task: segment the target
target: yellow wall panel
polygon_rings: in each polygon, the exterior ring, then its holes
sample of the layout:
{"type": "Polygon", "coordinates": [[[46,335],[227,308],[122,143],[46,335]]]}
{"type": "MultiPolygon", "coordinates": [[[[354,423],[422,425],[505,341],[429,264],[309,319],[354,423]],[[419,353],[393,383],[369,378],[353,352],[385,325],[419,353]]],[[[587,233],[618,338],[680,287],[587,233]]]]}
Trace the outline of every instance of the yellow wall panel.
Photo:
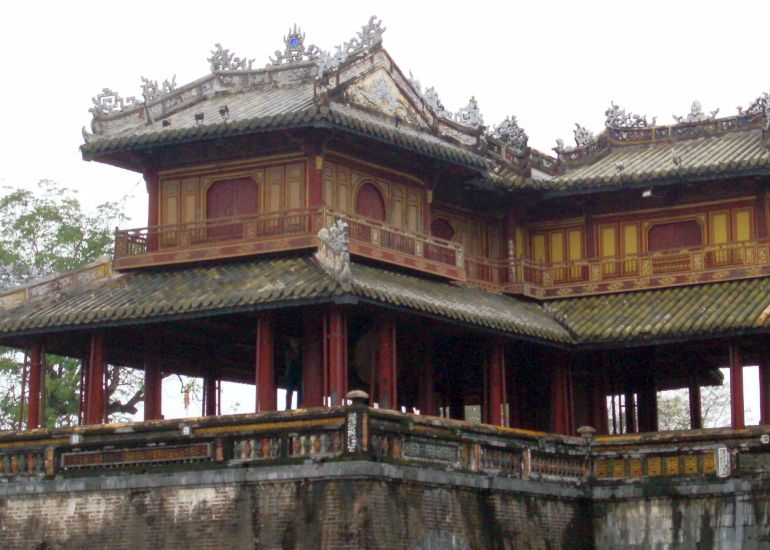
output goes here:
{"type": "Polygon", "coordinates": [[[541,234],[533,235],[532,240],[533,260],[538,263],[545,263],[545,235],[541,234]]]}
{"type": "Polygon", "coordinates": [[[617,231],[615,226],[605,226],[600,228],[600,234],[601,256],[604,257],[615,257],[617,253],[617,231]]]}
{"type": "Polygon", "coordinates": [[[636,254],[639,252],[638,241],[638,227],[634,224],[623,225],[623,250],[625,254],[630,255],[636,254]]]}
{"type": "Polygon", "coordinates": [[[734,212],[734,229],[735,227],[734,235],[735,241],[747,241],[751,240],[751,223],[749,210],[740,210],[734,212]]]}
{"type": "Polygon", "coordinates": [[[728,214],[724,211],[719,213],[715,213],[711,216],[712,234],[712,244],[724,244],[728,242],[728,214]]]}
{"type": "Polygon", "coordinates": [[[556,231],[551,233],[550,237],[551,253],[551,257],[550,259],[552,263],[560,263],[565,260],[564,255],[564,233],[560,231],[556,231]]]}
{"type": "Polygon", "coordinates": [[[582,232],[579,230],[570,230],[568,234],[569,248],[569,259],[574,260],[583,259],[582,232]]]}
{"type": "Polygon", "coordinates": [[[524,235],[523,231],[521,227],[516,227],[515,231],[514,244],[514,253],[516,258],[521,258],[524,254],[524,235]]]}

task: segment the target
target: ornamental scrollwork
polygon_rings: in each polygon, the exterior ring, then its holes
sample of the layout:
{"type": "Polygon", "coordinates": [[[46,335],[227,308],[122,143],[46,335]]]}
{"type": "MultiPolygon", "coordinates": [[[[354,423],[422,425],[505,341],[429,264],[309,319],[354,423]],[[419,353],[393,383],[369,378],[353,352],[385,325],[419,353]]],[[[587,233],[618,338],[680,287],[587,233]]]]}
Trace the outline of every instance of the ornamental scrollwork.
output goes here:
{"type": "Polygon", "coordinates": [[[386,29],[381,24],[382,22],[372,15],[367,24],[362,26],[362,30],[355,37],[341,45],[337,45],[334,54],[324,51],[318,51],[315,57],[320,76],[327,72],[335,70],[346,61],[351,56],[369,47],[382,41],[382,35],[386,29]]]}
{"type": "Polygon", "coordinates": [[[215,49],[211,51],[212,56],[206,59],[210,64],[211,72],[222,71],[251,70],[254,59],[239,58],[228,49],[224,49],[220,43],[215,43],[215,49]]]}
{"type": "Polygon", "coordinates": [[[475,97],[471,97],[468,104],[460,109],[455,115],[455,121],[461,125],[476,128],[483,125],[483,119],[475,97]]]}
{"type": "Polygon", "coordinates": [[[657,117],[653,117],[651,122],[648,122],[646,115],[639,115],[628,112],[612,102],[611,105],[605,112],[606,119],[605,126],[609,128],[638,128],[655,126],[657,117]]]}
{"type": "Polygon", "coordinates": [[[141,86],[144,99],[147,102],[152,100],[169,94],[176,90],[176,75],[174,75],[170,82],[167,78],[159,88],[158,82],[142,77],[141,78],[142,82],[141,86]]]}
{"type": "Polygon", "coordinates": [[[764,128],[766,131],[770,130],[770,93],[764,92],[759,96],[744,110],[741,106],[737,107],[739,116],[745,116],[759,114],[765,115],[765,124],[764,128]]]}
{"type": "Polygon", "coordinates": [[[596,139],[593,133],[585,127],[580,125],[576,123],[574,133],[575,142],[577,147],[583,147],[589,144],[596,139]]]}
{"type": "Polygon", "coordinates": [[[708,115],[703,112],[701,103],[697,100],[693,101],[693,102],[689,113],[682,116],[672,115],[678,124],[702,122],[715,119],[719,111],[719,108],[710,112],[708,115]]]}
{"type": "Polygon", "coordinates": [[[516,153],[521,154],[527,150],[528,136],[524,130],[519,126],[515,116],[508,116],[490,132],[492,136],[513,149],[516,153]]]}
{"type": "Polygon", "coordinates": [[[92,99],[94,107],[89,111],[96,115],[105,115],[126,110],[141,105],[135,97],[121,98],[118,92],[115,92],[108,88],[103,88],[101,93],[92,99]]]}
{"type": "Polygon", "coordinates": [[[305,46],[305,35],[295,23],[292,29],[290,28],[287,35],[283,37],[285,47],[283,52],[276,50],[275,54],[275,58],[270,57],[270,65],[276,66],[288,63],[294,63],[317,59],[321,52],[315,45],[305,46]]]}

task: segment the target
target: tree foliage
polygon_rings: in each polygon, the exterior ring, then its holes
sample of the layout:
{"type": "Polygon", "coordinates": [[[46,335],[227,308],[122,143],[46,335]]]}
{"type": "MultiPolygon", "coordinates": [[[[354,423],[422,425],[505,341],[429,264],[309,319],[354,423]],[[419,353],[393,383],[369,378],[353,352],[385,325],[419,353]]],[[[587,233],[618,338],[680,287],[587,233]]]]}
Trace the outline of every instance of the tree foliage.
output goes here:
{"type": "MultiPolygon", "coordinates": [[[[658,422],[660,430],[684,430],[690,428],[689,394],[687,389],[661,392],[658,399],[658,422]]],[[[729,426],[730,422],[730,392],[729,383],[718,386],[707,386],[701,387],[701,413],[704,428],[709,428],[729,426]]]]}
{"type": "MultiPolygon", "coordinates": [[[[102,203],[92,212],[85,211],[73,190],[62,187],[50,180],[42,180],[35,191],[5,188],[0,196],[0,220],[3,230],[0,234],[0,289],[22,284],[53,273],[69,270],[95,261],[112,253],[114,227],[126,219],[121,202],[102,203]]],[[[47,426],[73,425],[77,423],[79,410],[80,360],[48,354],[46,361],[45,394],[47,426]]],[[[0,428],[15,428],[18,424],[22,380],[23,354],[16,350],[0,348],[0,428]]],[[[129,369],[112,366],[108,368],[107,392],[109,399],[109,413],[121,418],[136,412],[136,406],[143,396],[141,376],[129,369]]]]}

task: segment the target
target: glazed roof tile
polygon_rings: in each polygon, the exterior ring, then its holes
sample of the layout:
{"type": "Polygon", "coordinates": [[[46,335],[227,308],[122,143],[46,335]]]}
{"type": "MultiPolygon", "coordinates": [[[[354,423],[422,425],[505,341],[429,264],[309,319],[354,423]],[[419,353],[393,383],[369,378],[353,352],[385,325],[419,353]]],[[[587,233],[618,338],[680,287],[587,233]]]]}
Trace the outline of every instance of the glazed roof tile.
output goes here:
{"type": "Polygon", "coordinates": [[[98,281],[0,312],[0,337],[33,332],[143,322],[203,315],[213,315],[313,301],[330,301],[346,295],[479,327],[539,339],[569,343],[570,335],[562,326],[544,313],[538,305],[505,295],[488,293],[479,289],[402,274],[370,266],[356,264],[352,266],[353,279],[350,285],[342,286],[309,257],[294,257],[253,260],[160,270],[134,271],[98,281]]]}
{"type": "Polygon", "coordinates": [[[544,305],[545,311],[552,315],[571,330],[577,343],[630,342],[675,339],[746,332],[770,328],[770,278],[758,278],[746,280],[734,281],[579,298],[555,300],[544,305]]]}

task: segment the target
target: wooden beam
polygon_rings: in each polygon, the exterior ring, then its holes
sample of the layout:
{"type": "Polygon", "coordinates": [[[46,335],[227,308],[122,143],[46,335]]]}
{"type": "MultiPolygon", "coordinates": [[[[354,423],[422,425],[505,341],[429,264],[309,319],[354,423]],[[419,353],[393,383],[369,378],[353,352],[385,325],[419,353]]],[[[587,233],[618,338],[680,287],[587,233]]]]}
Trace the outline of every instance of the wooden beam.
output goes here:
{"type": "Polygon", "coordinates": [[[326,310],[324,323],[325,359],[325,395],[329,397],[329,406],[339,406],[344,404],[344,400],[347,393],[348,356],[347,341],[347,316],[341,306],[333,305],[326,310]]]}
{"type": "Polygon", "coordinates": [[[144,420],[155,420],[162,419],[162,381],[161,358],[162,351],[161,336],[161,330],[158,326],[146,329],[145,333],[144,382],[145,386],[144,395],[144,420]]]}
{"type": "Polygon", "coordinates": [[[744,406],[743,379],[743,366],[741,353],[737,344],[731,343],[729,347],[730,388],[731,406],[731,427],[734,429],[742,429],[745,427],[744,406]]]}
{"type": "Polygon", "coordinates": [[[395,320],[389,317],[381,320],[377,323],[377,329],[378,387],[377,401],[380,408],[398,410],[397,387],[396,331],[395,320]]]}
{"type": "Polygon", "coordinates": [[[277,402],[274,365],[274,343],[272,319],[269,314],[262,314],[256,320],[255,364],[256,400],[256,412],[277,411],[277,402]]]}
{"type": "Polygon", "coordinates": [[[28,394],[26,430],[30,430],[40,428],[42,413],[41,409],[42,401],[41,397],[42,385],[42,381],[45,374],[43,371],[44,366],[43,355],[43,345],[39,342],[35,342],[29,347],[30,361],[29,382],[28,386],[29,390],[28,394]]]}
{"type": "Polygon", "coordinates": [[[688,388],[689,398],[690,422],[690,429],[703,429],[702,413],[701,392],[700,386],[696,378],[694,376],[688,388]]]}
{"type": "Polygon", "coordinates": [[[87,387],[85,421],[86,424],[103,424],[105,419],[104,417],[105,409],[105,383],[104,379],[106,370],[104,343],[104,334],[100,331],[93,331],[91,335],[89,356],[87,378],[87,387]]]}

